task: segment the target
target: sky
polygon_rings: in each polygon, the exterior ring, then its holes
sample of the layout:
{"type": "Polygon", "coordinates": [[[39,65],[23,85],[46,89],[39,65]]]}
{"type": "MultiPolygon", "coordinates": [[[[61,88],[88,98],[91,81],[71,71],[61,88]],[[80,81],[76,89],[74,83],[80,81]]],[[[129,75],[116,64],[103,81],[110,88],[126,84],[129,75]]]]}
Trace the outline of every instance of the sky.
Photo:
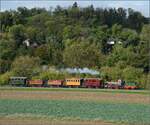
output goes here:
{"type": "MultiPolygon", "coordinates": [[[[77,2],[80,7],[84,7],[88,6],[92,4],[95,8],[99,7],[104,8],[117,8],[121,7],[126,8],[126,9],[131,8],[137,11],[140,11],[144,16],[149,17],[150,13],[149,14],[150,8],[149,10],[150,2],[149,0],[88,0],[78,0],[75,2],[77,2]]],[[[38,7],[43,8],[50,9],[50,7],[54,8],[58,5],[62,6],[60,7],[66,7],[64,8],[71,6],[75,1],[73,0],[40,0],[0,0],[1,2],[1,6],[0,10],[3,11],[12,9],[13,10],[18,8],[19,7],[25,7],[29,8],[38,7]]]]}

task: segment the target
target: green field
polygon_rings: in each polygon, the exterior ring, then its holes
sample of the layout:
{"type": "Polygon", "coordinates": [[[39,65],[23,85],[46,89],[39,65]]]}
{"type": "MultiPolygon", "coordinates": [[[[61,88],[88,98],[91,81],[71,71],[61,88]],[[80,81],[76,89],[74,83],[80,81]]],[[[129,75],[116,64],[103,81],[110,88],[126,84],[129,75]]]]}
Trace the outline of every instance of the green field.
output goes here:
{"type": "Polygon", "coordinates": [[[0,115],[2,116],[13,115],[13,114],[17,115],[21,114],[26,115],[46,117],[61,118],[77,119],[84,120],[103,120],[110,121],[134,123],[149,123],[150,125],[150,105],[132,104],[124,104],[104,103],[98,103],[77,101],[57,100],[42,100],[44,101],[38,100],[7,100],[3,99],[1,100],[0,101],[0,108],[1,106],[0,115]]]}
{"type": "Polygon", "coordinates": [[[25,118],[42,119],[64,120],[75,121],[100,121],[109,122],[113,124],[117,124],[122,125],[120,124],[150,125],[150,103],[146,103],[139,101],[142,97],[146,99],[149,99],[148,91],[132,91],[116,90],[112,90],[82,89],[66,89],[52,88],[48,89],[40,88],[0,88],[0,120],[3,118],[22,118],[27,119],[25,118]],[[115,99],[121,96],[125,98],[120,98],[117,101],[109,100],[109,102],[101,99],[105,96],[106,100],[110,98],[111,95],[115,99]],[[133,102],[125,102],[126,98],[130,99],[133,95],[133,102]],[[75,99],[75,95],[83,96],[83,98],[75,99]],[[43,98],[40,97],[36,94],[42,94],[43,98]],[[93,100],[91,100],[89,96],[93,96],[93,100]],[[98,102],[97,98],[92,95],[98,96],[98,102]],[[2,94],[6,96],[2,98],[2,94]],[[61,96],[65,96],[62,100],[61,96]],[[87,95],[89,98],[85,98],[87,95]],[[118,101],[122,99],[122,102],[118,101]],[[60,94],[59,98],[57,95],[60,94]],[[33,94],[34,96],[30,98],[33,94]],[[68,94],[69,100],[67,97],[68,94]],[[18,98],[18,94],[20,95],[18,98]],[[53,98],[51,97],[56,96],[53,98]]]}

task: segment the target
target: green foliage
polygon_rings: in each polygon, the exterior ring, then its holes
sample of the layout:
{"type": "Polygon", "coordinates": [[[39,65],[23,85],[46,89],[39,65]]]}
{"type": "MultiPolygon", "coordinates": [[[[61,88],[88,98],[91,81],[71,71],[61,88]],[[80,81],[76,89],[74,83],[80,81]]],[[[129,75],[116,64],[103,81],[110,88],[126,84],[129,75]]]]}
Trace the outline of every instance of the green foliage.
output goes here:
{"type": "Polygon", "coordinates": [[[139,12],[135,11],[130,8],[128,10],[129,15],[128,18],[128,23],[129,27],[140,31],[143,25],[143,23],[148,23],[148,19],[147,19],[139,12]]]}
{"type": "Polygon", "coordinates": [[[122,61],[126,64],[124,65],[129,65],[134,62],[131,61],[134,61],[134,53],[131,47],[125,48],[121,45],[117,44],[113,47],[112,53],[108,56],[107,61],[107,62],[109,66],[113,66],[120,61],[122,61]]]}
{"type": "Polygon", "coordinates": [[[117,81],[118,79],[122,79],[126,81],[127,82],[136,82],[139,88],[143,88],[150,89],[150,81],[149,83],[150,78],[149,74],[145,74],[143,73],[143,69],[133,67],[125,65],[124,62],[120,62],[116,63],[116,65],[112,67],[107,66],[103,67],[101,67],[100,71],[102,79],[103,77],[104,79],[109,81],[110,80],[117,81]]]}
{"type": "Polygon", "coordinates": [[[112,37],[115,37],[120,38],[120,37],[122,30],[122,25],[120,25],[114,24],[112,27],[112,37]]]}
{"type": "Polygon", "coordinates": [[[142,29],[142,31],[140,35],[141,39],[140,45],[138,46],[137,50],[139,51],[137,60],[138,62],[138,66],[143,68],[145,72],[147,72],[148,74],[150,67],[149,69],[149,64],[150,54],[149,56],[150,50],[150,25],[144,25],[142,29]]]}
{"type": "Polygon", "coordinates": [[[29,40],[30,38],[30,41],[34,42],[38,40],[36,38],[38,34],[38,29],[37,28],[32,26],[33,27],[29,26],[31,27],[27,27],[25,33],[26,36],[29,40]]]}
{"type": "Polygon", "coordinates": [[[117,66],[110,67],[106,66],[101,68],[101,71],[100,69],[102,77],[108,80],[115,80],[115,81],[119,79],[122,79],[126,81],[127,82],[136,82],[140,84],[145,84],[146,86],[147,82],[145,82],[141,83],[140,80],[140,78],[141,80],[143,75],[144,77],[143,72],[143,70],[138,68],[136,68],[129,66],[124,67],[122,63],[121,62],[117,64],[115,65],[117,66]]]}
{"type": "Polygon", "coordinates": [[[9,40],[1,39],[0,42],[0,59],[8,60],[12,60],[15,56],[16,52],[15,51],[15,42],[13,40],[9,40]]]}
{"type": "Polygon", "coordinates": [[[35,49],[34,54],[34,56],[39,57],[40,57],[41,61],[41,64],[44,64],[49,65],[47,64],[54,65],[58,65],[58,66],[62,64],[62,59],[63,61],[62,56],[62,55],[61,51],[62,53],[62,48],[61,43],[58,43],[58,41],[51,39],[53,38],[49,38],[45,41],[48,43],[44,44],[43,44],[35,49]]]}
{"type": "Polygon", "coordinates": [[[1,75],[0,76],[0,86],[3,85],[8,85],[10,77],[11,77],[15,74],[12,72],[7,72],[1,75]]]}
{"type": "Polygon", "coordinates": [[[100,67],[100,65],[103,60],[99,60],[103,58],[102,54],[101,54],[100,50],[96,45],[95,43],[91,44],[85,41],[86,42],[79,42],[81,43],[75,42],[70,46],[67,46],[64,52],[64,61],[67,66],[74,67],[82,68],[83,67],[100,67]]]}
{"type": "Polygon", "coordinates": [[[149,36],[150,32],[150,24],[146,24],[148,25],[144,25],[141,32],[141,36],[140,36],[142,40],[146,42],[146,41],[150,41],[150,34],[149,36]]]}
{"type": "Polygon", "coordinates": [[[139,69],[132,67],[129,66],[123,70],[122,75],[123,73],[123,78],[128,82],[138,82],[138,79],[141,78],[142,74],[143,74],[143,70],[141,69],[139,69]]]}
{"type": "Polygon", "coordinates": [[[16,43],[16,46],[19,47],[22,43],[25,38],[25,27],[21,24],[17,25],[12,25],[14,26],[10,27],[9,32],[11,36],[12,40],[13,38],[16,43]]]}
{"type": "Polygon", "coordinates": [[[141,88],[145,88],[149,90],[150,90],[150,81],[149,83],[150,79],[150,74],[143,74],[139,77],[141,78],[138,78],[138,83],[141,83],[137,85],[140,87],[141,88]]]}
{"type": "Polygon", "coordinates": [[[3,73],[4,73],[10,69],[11,61],[5,60],[0,59],[0,74],[3,73]]]}
{"type": "Polygon", "coordinates": [[[14,75],[27,77],[29,78],[33,76],[38,74],[40,72],[39,65],[40,67],[40,62],[39,58],[26,56],[23,57],[23,56],[16,58],[12,64],[12,71],[16,74],[14,75]]]}
{"type": "Polygon", "coordinates": [[[136,31],[135,30],[127,29],[123,29],[120,35],[120,36],[123,41],[124,46],[134,45],[134,46],[138,45],[139,39],[139,37],[136,31]]]}
{"type": "Polygon", "coordinates": [[[120,68],[116,66],[117,67],[112,67],[104,66],[106,67],[102,67],[100,71],[101,71],[101,74],[102,78],[103,78],[107,80],[112,80],[117,81],[117,80],[122,78],[122,69],[120,69],[120,68]]]}
{"type": "Polygon", "coordinates": [[[51,54],[52,54],[47,45],[41,45],[40,47],[36,48],[34,54],[36,57],[40,57],[41,61],[42,59],[42,64],[47,64],[51,62],[49,62],[51,59],[51,54]]]}
{"type": "MultiPolygon", "coordinates": [[[[102,67],[104,77],[108,76],[108,79],[112,79],[116,80],[120,77],[130,80],[138,81],[135,74],[132,78],[126,75],[127,72],[132,70],[131,67],[134,68],[133,71],[138,72],[137,69],[141,69],[140,73],[143,75],[139,79],[144,82],[144,87],[147,87],[147,82],[143,80],[146,74],[148,76],[149,68],[149,60],[150,26],[148,23],[148,18],[144,17],[140,12],[135,11],[131,9],[126,10],[123,8],[114,9],[116,8],[99,8],[95,9],[92,5],[84,8],[79,7],[77,3],[74,3],[72,7],[64,8],[58,6],[53,10],[46,10],[42,8],[35,8],[29,9],[25,7],[19,7],[17,10],[0,12],[1,27],[0,40],[0,73],[4,73],[8,71],[15,70],[16,75],[21,75],[31,77],[38,76],[39,71],[41,74],[44,73],[38,70],[43,66],[41,65],[47,65],[59,67],[59,68],[70,67],[80,68],[85,67],[99,69],[102,67]],[[32,56],[31,60],[39,56],[38,67],[35,62],[35,68],[33,61],[26,60],[22,61],[24,56],[32,56]],[[27,39],[28,39],[31,45],[27,46],[22,42],[27,39]],[[18,56],[22,56],[20,63],[14,59],[20,57],[18,56]],[[114,40],[114,44],[110,44],[108,43],[114,40]],[[9,67],[12,63],[12,68],[9,67]],[[106,71],[110,69],[110,72],[106,71]],[[124,71],[124,74],[121,73],[124,71]],[[17,68],[22,67],[19,69],[17,68]]],[[[73,74],[73,76],[77,76],[86,77],[88,74],[73,74]]],[[[137,73],[131,72],[132,75],[137,73]]]]}
{"type": "Polygon", "coordinates": [[[41,72],[39,75],[39,76],[32,77],[32,79],[38,79],[51,80],[62,79],[62,80],[66,78],[66,77],[70,75],[67,75],[67,73],[60,72],[48,71],[43,71],[45,72],[41,72]]]}

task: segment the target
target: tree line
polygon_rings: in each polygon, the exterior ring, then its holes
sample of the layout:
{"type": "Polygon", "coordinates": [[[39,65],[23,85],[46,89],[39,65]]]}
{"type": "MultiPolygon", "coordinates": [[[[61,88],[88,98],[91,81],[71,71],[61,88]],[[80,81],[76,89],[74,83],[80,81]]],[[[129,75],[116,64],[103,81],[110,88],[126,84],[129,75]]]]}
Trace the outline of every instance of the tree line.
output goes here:
{"type": "MultiPolygon", "coordinates": [[[[95,8],[91,5],[87,7],[82,8],[75,2],[72,6],[65,8],[58,6],[53,10],[47,10],[43,8],[35,8],[29,9],[25,7],[20,7],[16,10],[12,10],[0,12],[0,22],[1,26],[0,39],[0,79],[1,83],[5,83],[10,75],[26,76],[33,78],[38,78],[38,76],[42,76],[48,72],[49,67],[44,73],[43,66],[52,67],[56,69],[68,67],[75,68],[82,68],[86,67],[100,71],[100,76],[108,80],[116,80],[121,78],[127,81],[142,83],[142,87],[146,87],[150,84],[148,83],[149,73],[149,54],[150,32],[149,18],[145,17],[141,13],[130,8],[129,9],[119,8],[95,8]]],[[[62,77],[54,71],[49,71],[51,75],[62,77]]],[[[64,77],[67,73],[61,73],[64,77]]]]}

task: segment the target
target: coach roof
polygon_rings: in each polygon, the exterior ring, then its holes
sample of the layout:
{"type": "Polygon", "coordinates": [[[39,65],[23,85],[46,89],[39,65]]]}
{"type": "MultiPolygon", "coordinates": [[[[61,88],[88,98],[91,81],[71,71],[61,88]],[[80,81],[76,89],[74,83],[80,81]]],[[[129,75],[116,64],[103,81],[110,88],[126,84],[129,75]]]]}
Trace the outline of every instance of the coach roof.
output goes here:
{"type": "Polygon", "coordinates": [[[27,79],[27,77],[10,77],[10,79],[27,79]]]}

